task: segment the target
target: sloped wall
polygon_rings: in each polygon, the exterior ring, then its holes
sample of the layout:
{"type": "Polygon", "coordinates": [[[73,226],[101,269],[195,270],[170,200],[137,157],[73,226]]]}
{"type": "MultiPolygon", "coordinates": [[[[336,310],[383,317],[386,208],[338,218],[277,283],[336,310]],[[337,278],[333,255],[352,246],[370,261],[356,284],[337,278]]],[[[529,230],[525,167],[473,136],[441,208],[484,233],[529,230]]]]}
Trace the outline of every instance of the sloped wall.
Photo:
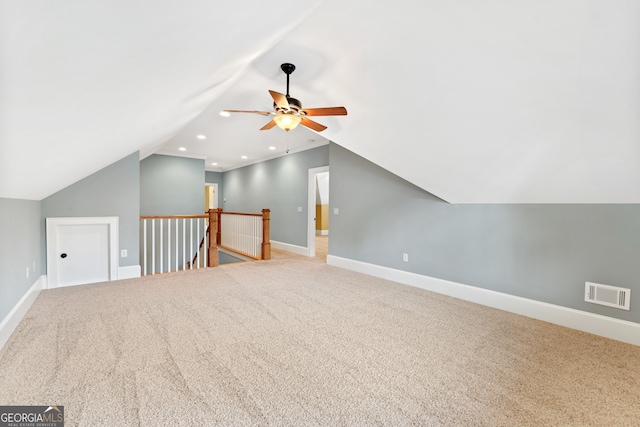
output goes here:
{"type": "Polygon", "coordinates": [[[162,155],[152,155],[140,161],[140,215],[170,215],[203,214],[203,192],[205,177],[204,160],[162,155]]]}
{"type": "Polygon", "coordinates": [[[140,205],[140,168],[139,153],[136,152],[60,191],[42,200],[42,260],[46,263],[45,221],[46,217],[90,217],[115,216],[119,217],[119,249],[127,249],[128,254],[127,258],[120,258],[119,266],[134,266],[139,265],[139,227],[140,205]]]}
{"type": "Polygon", "coordinates": [[[339,208],[339,215],[331,215],[330,255],[341,257],[483,288],[630,321],[640,322],[640,205],[531,204],[527,205],[451,205],[336,144],[331,144],[330,153],[331,177],[330,185],[331,209],[339,208]],[[591,304],[584,302],[584,286],[586,281],[631,288],[631,310],[627,311],[591,304]],[[403,262],[403,253],[407,253],[409,262],[403,262]]]}

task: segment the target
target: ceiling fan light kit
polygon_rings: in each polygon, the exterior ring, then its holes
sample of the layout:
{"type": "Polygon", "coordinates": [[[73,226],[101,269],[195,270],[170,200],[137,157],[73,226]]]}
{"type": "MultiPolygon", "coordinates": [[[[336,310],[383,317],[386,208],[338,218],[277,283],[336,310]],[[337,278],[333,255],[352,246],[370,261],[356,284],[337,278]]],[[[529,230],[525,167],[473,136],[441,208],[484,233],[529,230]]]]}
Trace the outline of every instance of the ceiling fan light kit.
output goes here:
{"type": "Polygon", "coordinates": [[[299,116],[292,114],[282,113],[275,116],[273,120],[276,122],[277,126],[284,130],[288,132],[296,127],[301,122],[302,118],[299,116]]]}
{"type": "Polygon", "coordinates": [[[259,130],[267,130],[272,128],[276,125],[287,132],[295,128],[300,124],[315,131],[320,132],[326,129],[326,126],[307,118],[307,116],[328,116],[347,115],[347,111],[345,107],[335,107],[315,108],[303,110],[301,102],[289,95],[289,76],[295,69],[295,65],[288,63],[281,64],[282,71],[287,75],[287,90],[285,95],[275,91],[268,90],[274,101],[274,111],[222,110],[228,113],[247,113],[274,116],[272,120],[259,130]]]}

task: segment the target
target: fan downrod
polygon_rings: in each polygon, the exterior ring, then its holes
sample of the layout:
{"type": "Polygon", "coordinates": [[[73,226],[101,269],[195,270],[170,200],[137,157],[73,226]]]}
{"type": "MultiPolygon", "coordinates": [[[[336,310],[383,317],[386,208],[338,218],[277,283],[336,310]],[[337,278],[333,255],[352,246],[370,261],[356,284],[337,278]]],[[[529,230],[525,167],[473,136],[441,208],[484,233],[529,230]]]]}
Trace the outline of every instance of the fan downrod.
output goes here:
{"type": "Polygon", "coordinates": [[[287,84],[286,97],[288,98],[290,97],[289,92],[289,77],[291,73],[295,70],[295,65],[294,65],[290,63],[283,63],[281,66],[282,71],[287,75],[287,84]]]}

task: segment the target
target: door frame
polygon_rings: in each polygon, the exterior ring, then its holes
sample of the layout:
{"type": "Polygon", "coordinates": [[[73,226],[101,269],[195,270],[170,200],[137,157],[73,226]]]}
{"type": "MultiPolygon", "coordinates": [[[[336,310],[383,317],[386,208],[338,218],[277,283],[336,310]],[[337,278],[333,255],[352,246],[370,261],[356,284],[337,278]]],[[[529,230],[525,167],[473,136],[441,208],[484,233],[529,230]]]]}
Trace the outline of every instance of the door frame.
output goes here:
{"type": "Polygon", "coordinates": [[[322,166],[324,167],[308,168],[308,212],[307,247],[307,256],[311,257],[315,257],[316,249],[315,243],[316,231],[316,174],[324,172],[329,172],[329,166],[322,166]]]}
{"type": "Polygon", "coordinates": [[[218,183],[209,183],[205,182],[204,186],[205,188],[209,186],[210,186],[214,187],[214,191],[216,199],[216,208],[220,207],[220,202],[218,194],[218,183]]]}
{"type": "Polygon", "coordinates": [[[109,280],[117,280],[119,263],[118,252],[119,245],[118,240],[118,217],[61,217],[55,218],[46,218],[46,248],[47,270],[47,288],[50,289],[59,287],[58,278],[58,259],[57,255],[58,231],[58,226],[81,225],[107,225],[108,229],[109,259],[109,280]]]}

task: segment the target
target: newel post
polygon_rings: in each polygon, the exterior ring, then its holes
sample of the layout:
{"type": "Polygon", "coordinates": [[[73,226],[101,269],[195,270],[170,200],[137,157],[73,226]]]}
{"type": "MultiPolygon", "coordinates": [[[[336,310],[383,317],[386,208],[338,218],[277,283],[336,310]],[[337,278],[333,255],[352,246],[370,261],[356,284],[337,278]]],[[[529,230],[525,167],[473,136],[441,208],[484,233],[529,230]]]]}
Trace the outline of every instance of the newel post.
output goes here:
{"type": "Polygon", "coordinates": [[[262,230],[263,232],[262,241],[262,258],[260,259],[267,260],[271,260],[270,228],[270,209],[262,209],[262,216],[263,226],[262,230]]]}
{"type": "Polygon", "coordinates": [[[208,259],[208,267],[215,267],[219,265],[218,255],[218,251],[219,235],[217,231],[219,228],[219,215],[217,209],[209,209],[208,213],[209,217],[209,236],[208,259]]]}
{"type": "Polygon", "coordinates": [[[218,208],[217,211],[218,218],[217,227],[217,243],[220,245],[222,241],[221,240],[221,221],[223,208],[218,208]]]}

